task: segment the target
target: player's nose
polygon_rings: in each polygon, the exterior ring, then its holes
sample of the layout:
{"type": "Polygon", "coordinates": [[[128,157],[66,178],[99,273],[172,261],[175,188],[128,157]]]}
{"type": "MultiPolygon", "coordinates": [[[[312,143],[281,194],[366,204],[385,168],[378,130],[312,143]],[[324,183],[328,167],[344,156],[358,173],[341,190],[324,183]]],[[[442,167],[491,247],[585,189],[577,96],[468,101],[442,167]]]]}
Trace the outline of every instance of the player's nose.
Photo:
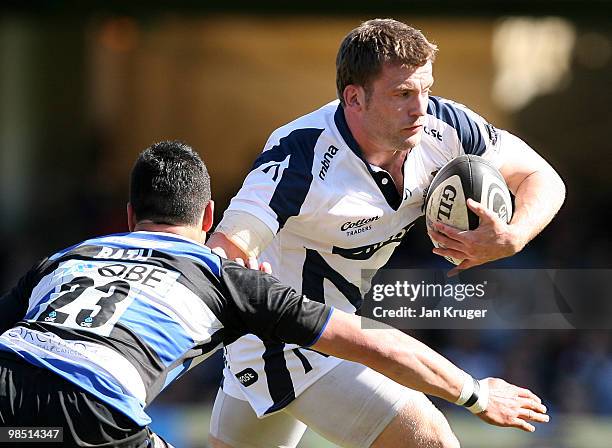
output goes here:
{"type": "Polygon", "coordinates": [[[428,95],[424,94],[418,96],[418,112],[417,112],[419,116],[424,116],[427,114],[428,100],[428,95]]]}
{"type": "Polygon", "coordinates": [[[423,94],[421,95],[415,95],[414,100],[411,106],[410,113],[412,116],[419,117],[425,116],[427,112],[428,100],[428,95],[423,94]]]}

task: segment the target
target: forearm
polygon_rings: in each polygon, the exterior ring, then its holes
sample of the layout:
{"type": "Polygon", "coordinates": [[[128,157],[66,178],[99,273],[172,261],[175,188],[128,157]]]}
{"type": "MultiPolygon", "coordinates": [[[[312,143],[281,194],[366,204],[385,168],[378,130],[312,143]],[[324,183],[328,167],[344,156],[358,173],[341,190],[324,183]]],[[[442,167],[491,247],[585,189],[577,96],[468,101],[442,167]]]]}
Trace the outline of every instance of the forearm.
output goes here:
{"type": "Polygon", "coordinates": [[[515,208],[510,225],[515,252],[519,251],[548,225],[563,204],[565,197],[565,186],[561,178],[550,164],[521,139],[505,131],[502,136],[505,147],[506,159],[500,170],[509,188],[515,196],[515,208]]]}
{"type": "MultiPolygon", "coordinates": [[[[417,340],[390,327],[384,330],[366,330],[361,328],[361,318],[335,310],[325,331],[313,348],[337,357],[343,358],[366,365],[401,384],[429,395],[437,396],[451,402],[455,402],[459,396],[467,374],[430,348],[417,340]]],[[[376,323],[377,329],[382,324],[376,323]]]]}
{"type": "Polygon", "coordinates": [[[363,364],[379,372],[401,384],[429,395],[435,395],[455,404],[461,396],[461,403],[489,424],[519,428],[532,433],[536,428],[528,422],[547,422],[546,408],[538,397],[530,391],[507,383],[501,379],[489,378],[476,382],[467,374],[440,355],[415,339],[389,327],[383,330],[365,330],[361,328],[359,317],[335,310],[318,341],[312,346],[316,350],[363,364]],[[466,386],[471,384],[475,385],[471,392],[466,386]]]}
{"type": "Polygon", "coordinates": [[[515,193],[515,210],[510,224],[517,236],[520,246],[516,249],[520,250],[549,224],[564,202],[565,196],[565,185],[556,172],[550,168],[529,174],[518,186],[515,193]]]}
{"type": "Polygon", "coordinates": [[[228,259],[233,260],[239,258],[245,260],[249,259],[245,252],[234,243],[226,237],[223,233],[216,232],[211,235],[206,244],[210,249],[228,259]]]}
{"type": "Polygon", "coordinates": [[[250,257],[258,257],[264,249],[274,238],[274,232],[260,219],[249,213],[237,210],[228,210],[207,243],[207,245],[213,249],[223,249],[229,259],[241,258],[245,260],[250,257]]]}

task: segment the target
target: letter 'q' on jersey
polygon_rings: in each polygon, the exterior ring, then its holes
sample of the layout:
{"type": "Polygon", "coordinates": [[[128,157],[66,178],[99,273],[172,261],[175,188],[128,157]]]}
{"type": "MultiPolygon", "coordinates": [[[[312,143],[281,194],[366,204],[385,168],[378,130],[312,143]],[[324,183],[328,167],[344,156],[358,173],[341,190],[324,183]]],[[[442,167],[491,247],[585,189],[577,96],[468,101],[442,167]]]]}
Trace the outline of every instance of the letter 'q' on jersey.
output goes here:
{"type": "Polygon", "coordinates": [[[11,352],[37,367],[49,369],[127,415],[140,425],[151,423],[144,409],[166,386],[211,354],[216,349],[248,333],[257,334],[263,338],[309,345],[316,341],[330,316],[330,308],[307,300],[272,277],[219,258],[203,245],[174,234],[151,232],[134,232],[91,239],[58,253],[43,261],[25,275],[16,287],[0,299],[0,350],[11,352]]]}
{"type": "MultiPolygon", "coordinates": [[[[421,143],[411,150],[404,164],[404,184],[400,195],[389,173],[366,162],[346,122],[342,107],[335,101],[276,130],[270,137],[239,192],[231,202],[227,219],[239,212],[250,214],[265,224],[276,235],[259,259],[271,262],[274,275],[312,300],[322,301],[347,312],[355,312],[360,306],[363,294],[369,289],[371,276],[387,262],[402,238],[422,212],[424,192],[437,170],[454,157],[464,154],[475,154],[485,157],[498,167],[502,162],[507,133],[496,129],[479,116],[463,106],[437,97],[430,97],[421,143]]],[[[224,388],[229,394],[246,396],[259,416],[281,409],[318,378],[336,365],[340,361],[291,346],[282,347],[247,335],[227,348],[224,388]],[[258,371],[259,381],[238,384],[236,379],[246,368],[258,371]]],[[[226,227],[237,228],[233,221],[226,227]]]]}

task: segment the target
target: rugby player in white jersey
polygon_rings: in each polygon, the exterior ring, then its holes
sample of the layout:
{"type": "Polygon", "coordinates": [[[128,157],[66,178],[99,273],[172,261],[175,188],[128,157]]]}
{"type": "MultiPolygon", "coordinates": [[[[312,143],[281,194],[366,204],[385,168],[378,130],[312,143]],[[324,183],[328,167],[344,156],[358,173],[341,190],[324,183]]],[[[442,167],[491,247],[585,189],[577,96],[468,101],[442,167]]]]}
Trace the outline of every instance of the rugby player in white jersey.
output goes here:
{"type": "MultiPolygon", "coordinates": [[[[551,166],[522,140],[487,123],[484,119],[460,104],[429,95],[433,82],[432,68],[436,49],[419,31],[393,19],[367,21],[344,37],[337,56],[337,89],[339,99],[274,131],[207,245],[225,251],[229,258],[257,256],[270,262],[277,278],[311,298],[325,297],[326,303],[350,313],[359,309],[364,292],[360,270],[382,268],[414,221],[422,215],[423,195],[435,172],[449,160],[462,154],[479,154],[499,168],[516,199],[516,211],[510,224],[506,224],[474,201],[468,205],[481,219],[477,230],[462,233],[441,224],[430,235],[446,247],[434,249],[434,253],[465,260],[450,274],[517,253],[549,223],[564,201],[564,184],[551,166]]],[[[453,447],[459,445],[445,418],[422,393],[403,387],[366,367],[291,345],[277,344],[248,335],[226,348],[224,380],[215,402],[211,424],[211,441],[215,447],[296,447],[307,425],[337,445],[351,447],[453,447]]]]}

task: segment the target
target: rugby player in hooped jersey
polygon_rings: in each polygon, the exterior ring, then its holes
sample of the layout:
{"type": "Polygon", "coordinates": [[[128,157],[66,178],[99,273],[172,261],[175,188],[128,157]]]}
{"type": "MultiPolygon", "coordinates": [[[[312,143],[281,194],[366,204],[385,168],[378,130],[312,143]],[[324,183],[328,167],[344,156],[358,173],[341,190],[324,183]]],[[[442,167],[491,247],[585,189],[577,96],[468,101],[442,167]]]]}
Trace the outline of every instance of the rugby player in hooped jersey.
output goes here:
{"type": "MultiPolygon", "coordinates": [[[[468,205],[480,218],[480,227],[464,233],[438,223],[430,235],[445,247],[433,249],[436,254],[465,260],[449,274],[517,253],[549,223],[564,201],[564,184],[551,166],[522,140],[493,126],[463,105],[430,95],[434,57],[437,50],[419,31],[391,19],[365,21],[345,37],[337,55],[337,90],[339,99],[274,131],[207,245],[224,251],[230,258],[256,256],[271,263],[275,276],[310,298],[325,297],[326,303],[351,313],[359,308],[363,295],[361,271],[382,268],[414,221],[422,215],[423,192],[440,166],[463,153],[482,156],[498,167],[516,198],[516,211],[509,225],[472,200],[468,205]]],[[[399,385],[368,368],[289,345],[278,344],[248,335],[227,347],[223,384],[217,395],[211,423],[211,441],[215,447],[296,447],[307,425],[338,445],[350,447],[454,446],[458,444],[444,417],[423,394],[399,385]],[[257,372],[257,380],[240,381],[245,370],[257,372]]]]}
{"type": "MultiPolygon", "coordinates": [[[[128,213],[129,233],[92,238],[57,253],[35,265],[10,292],[0,298],[0,427],[62,427],[64,447],[96,447],[141,448],[166,447],[166,443],[147,428],[150,421],[145,409],[164,388],[223,345],[250,331],[267,340],[290,342],[369,365],[398,382],[465,406],[489,423],[532,430],[531,422],[547,422],[546,409],[532,392],[493,378],[477,381],[426,346],[397,331],[361,330],[359,318],[307,299],[270,276],[221,259],[202,243],[212,224],[213,204],[210,200],[210,184],[205,165],[189,146],[175,142],[161,142],[142,152],[132,171],[128,213]]],[[[48,441],[53,432],[22,430],[19,442],[48,441]]],[[[243,378],[254,378],[255,372],[244,372],[243,378]]]]}

